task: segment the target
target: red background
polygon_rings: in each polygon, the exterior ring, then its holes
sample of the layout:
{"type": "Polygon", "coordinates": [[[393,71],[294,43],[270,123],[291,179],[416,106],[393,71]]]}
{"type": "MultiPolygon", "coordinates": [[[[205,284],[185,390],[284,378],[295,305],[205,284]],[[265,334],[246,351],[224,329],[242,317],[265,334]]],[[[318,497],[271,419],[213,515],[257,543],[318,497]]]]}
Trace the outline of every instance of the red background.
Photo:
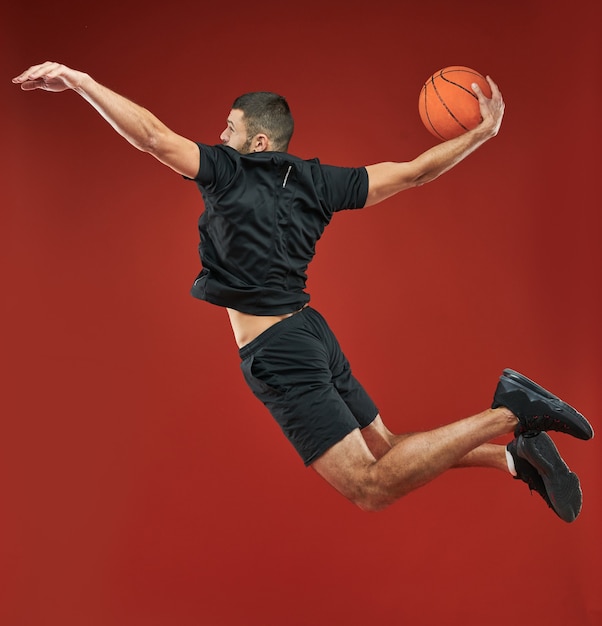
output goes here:
{"type": "Polygon", "coordinates": [[[442,179],[365,211],[338,215],[319,246],[309,282],[314,304],[327,316],[359,376],[395,431],[427,429],[488,407],[501,368],[514,366],[578,406],[600,432],[602,222],[600,185],[601,5],[590,1],[511,0],[503,3],[431,1],[421,2],[265,2],[81,3],[59,0],[53,3],[11,3],[2,10],[1,90],[3,155],[1,212],[3,389],[0,446],[0,623],[7,626],[324,625],[404,624],[577,626],[602,624],[600,438],[587,442],[554,436],[569,465],[580,474],[585,496],[582,516],[571,526],[559,521],[524,484],[488,470],[451,472],[381,514],[362,514],[304,467],[265,411],[244,386],[225,312],[190,298],[188,289],[198,269],[196,221],[202,205],[196,188],[123,141],[75,94],[22,93],[9,79],[34,63],[55,58],[82,70],[148,107],[175,130],[194,139],[217,143],[233,98],[246,90],[275,90],[288,96],[298,126],[291,151],[345,166],[412,158],[434,143],[418,118],[417,99],[423,80],[445,65],[461,64],[492,75],[503,91],[508,110],[500,135],[442,179]]]}

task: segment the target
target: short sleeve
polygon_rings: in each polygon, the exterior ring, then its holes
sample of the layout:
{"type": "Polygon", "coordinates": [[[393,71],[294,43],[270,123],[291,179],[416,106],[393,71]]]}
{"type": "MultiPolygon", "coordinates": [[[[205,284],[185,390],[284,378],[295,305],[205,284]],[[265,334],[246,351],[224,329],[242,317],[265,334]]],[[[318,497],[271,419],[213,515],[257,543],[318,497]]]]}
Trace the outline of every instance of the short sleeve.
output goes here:
{"type": "Polygon", "coordinates": [[[211,146],[204,144],[198,143],[200,154],[200,165],[198,173],[194,180],[200,186],[208,190],[226,187],[230,183],[234,176],[236,171],[236,151],[222,146],[211,146]]]}
{"type": "Polygon", "coordinates": [[[368,175],[365,167],[357,168],[338,167],[327,165],[322,165],[321,167],[324,180],[324,192],[326,196],[326,200],[333,212],[348,209],[364,208],[368,195],[368,175]]]}

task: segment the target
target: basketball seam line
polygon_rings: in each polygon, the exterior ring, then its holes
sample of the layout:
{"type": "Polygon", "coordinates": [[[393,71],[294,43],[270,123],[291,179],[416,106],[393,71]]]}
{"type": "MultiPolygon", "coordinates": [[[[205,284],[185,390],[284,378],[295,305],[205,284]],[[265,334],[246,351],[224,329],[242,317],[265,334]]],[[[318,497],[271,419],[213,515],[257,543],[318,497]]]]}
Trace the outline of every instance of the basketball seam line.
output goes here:
{"type": "MultiPolygon", "coordinates": [[[[428,108],[428,104],[427,93],[428,81],[424,86],[424,110],[427,118],[431,127],[436,134],[443,140],[445,140],[445,137],[439,133],[439,132],[435,127],[430,117],[430,114],[428,108]]],[[[431,81],[434,79],[431,77],[431,81]]],[[[433,87],[434,89],[434,84],[433,87]]]]}
{"type": "MultiPolygon", "coordinates": [[[[439,92],[433,80],[432,86],[440,102],[452,118],[460,127],[466,131],[468,130],[457,118],[452,112],[443,99],[439,92]]],[[[441,76],[447,82],[455,85],[461,87],[461,86],[448,80],[441,76]]],[[[462,86],[463,91],[469,91],[464,88],[462,86]]]]}

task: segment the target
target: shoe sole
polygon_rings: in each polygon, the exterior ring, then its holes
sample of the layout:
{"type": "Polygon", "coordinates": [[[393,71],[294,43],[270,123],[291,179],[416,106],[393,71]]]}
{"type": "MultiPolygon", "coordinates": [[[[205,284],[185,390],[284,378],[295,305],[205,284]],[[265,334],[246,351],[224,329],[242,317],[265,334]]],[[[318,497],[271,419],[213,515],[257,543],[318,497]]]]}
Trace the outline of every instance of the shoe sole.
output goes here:
{"type": "Polygon", "coordinates": [[[518,437],[517,448],[517,454],[533,466],[542,478],[546,491],[555,511],[560,518],[569,523],[575,520],[581,511],[582,503],[582,493],[578,476],[570,470],[560,455],[553,441],[544,431],[531,437],[525,436],[518,437]]]}
{"type": "Polygon", "coordinates": [[[569,433],[580,439],[587,440],[594,438],[594,431],[592,426],[584,416],[571,406],[532,380],[512,369],[505,369],[501,375],[505,385],[512,387],[514,390],[526,392],[531,400],[540,400],[542,398],[552,404],[553,408],[560,412],[564,412],[572,422],[571,426],[573,426],[578,430],[569,433]]]}

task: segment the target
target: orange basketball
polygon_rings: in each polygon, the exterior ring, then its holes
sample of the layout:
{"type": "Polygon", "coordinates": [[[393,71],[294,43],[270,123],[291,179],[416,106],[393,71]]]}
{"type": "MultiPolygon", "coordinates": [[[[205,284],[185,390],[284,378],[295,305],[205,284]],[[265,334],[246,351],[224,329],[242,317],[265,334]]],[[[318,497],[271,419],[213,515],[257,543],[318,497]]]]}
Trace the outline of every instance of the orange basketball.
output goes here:
{"type": "Polygon", "coordinates": [[[419,99],[419,111],[422,121],[427,129],[436,137],[441,140],[448,140],[476,127],[481,121],[481,117],[478,99],[471,87],[472,83],[477,83],[488,98],[492,96],[490,87],[483,75],[473,69],[463,66],[449,66],[433,74],[422,86],[419,99]]]}

